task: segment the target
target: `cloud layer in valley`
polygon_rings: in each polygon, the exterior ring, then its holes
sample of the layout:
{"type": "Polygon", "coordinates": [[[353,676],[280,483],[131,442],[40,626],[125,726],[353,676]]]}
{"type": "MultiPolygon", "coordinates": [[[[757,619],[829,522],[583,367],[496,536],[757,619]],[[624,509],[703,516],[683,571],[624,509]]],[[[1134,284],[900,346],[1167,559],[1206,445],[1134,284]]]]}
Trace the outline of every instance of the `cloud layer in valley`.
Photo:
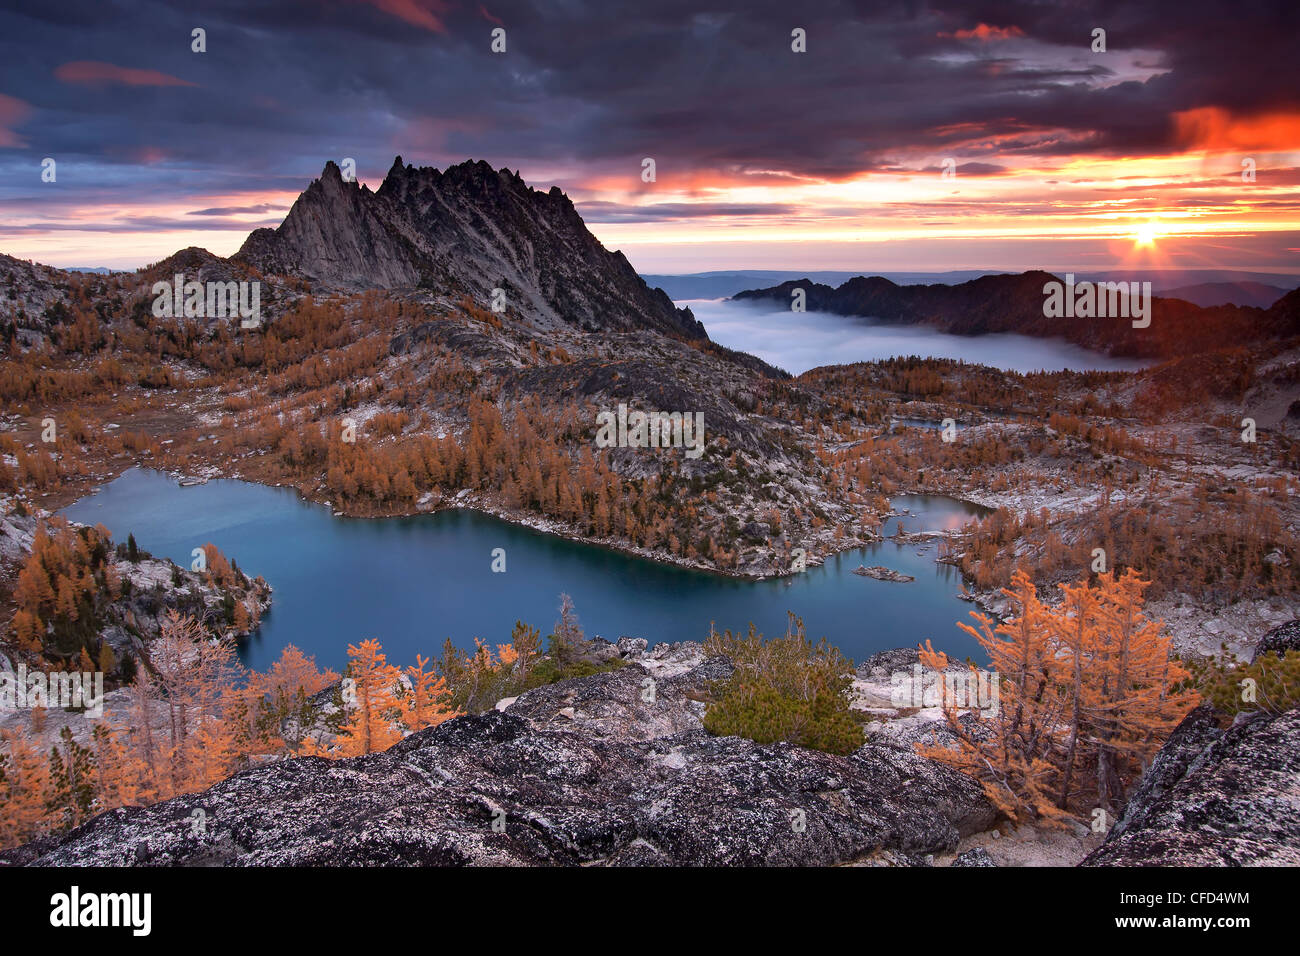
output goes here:
{"type": "Polygon", "coordinates": [[[951,335],[920,326],[880,325],[866,319],[816,312],[794,313],[788,308],[725,300],[686,300],[677,304],[689,306],[714,340],[727,347],[751,353],[795,375],[820,366],[879,360],[899,356],[950,358],[1020,372],[1072,370],[1129,370],[1143,367],[1143,362],[1100,355],[1061,341],[1010,334],[991,334],[974,337],[951,335]]]}

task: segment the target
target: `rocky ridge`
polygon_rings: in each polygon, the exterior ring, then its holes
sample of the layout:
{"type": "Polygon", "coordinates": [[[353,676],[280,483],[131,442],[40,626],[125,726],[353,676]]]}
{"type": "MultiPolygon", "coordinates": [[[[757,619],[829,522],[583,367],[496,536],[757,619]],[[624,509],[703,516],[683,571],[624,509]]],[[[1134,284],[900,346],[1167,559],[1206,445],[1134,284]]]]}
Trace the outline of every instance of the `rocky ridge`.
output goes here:
{"type": "Polygon", "coordinates": [[[413,735],[384,753],[346,760],[296,759],[246,771],[200,794],[179,797],[153,806],[109,811],[72,832],[0,854],[0,863],[52,865],[351,865],[539,864],[658,865],[821,865],[888,860],[911,862],[955,848],[962,837],[988,828],[994,814],[976,783],[907,749],[869,743],[848,757],[707,734],[700,724],[706,683],[729,673],[726,659],[704,659],[699,644],[662,645],[645,652],[638,641],[624,641],[609,650],[628,661],[618,670],[538,688],[488,714],[461,717],[413,735]],[[208,825],[197,833],[192,818],[202,809],[208,825]]]}

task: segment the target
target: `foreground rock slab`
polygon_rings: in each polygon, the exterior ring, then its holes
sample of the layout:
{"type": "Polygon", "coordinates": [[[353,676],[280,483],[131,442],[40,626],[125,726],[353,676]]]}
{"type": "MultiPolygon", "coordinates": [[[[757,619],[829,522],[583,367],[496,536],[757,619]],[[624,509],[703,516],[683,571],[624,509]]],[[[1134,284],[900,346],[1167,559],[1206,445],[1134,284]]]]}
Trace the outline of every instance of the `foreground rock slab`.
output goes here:
{"type": "Polygon", "coordinates": [[[315,865],[337,866],[503,864],[712,865],[825,865],[858,861],[886,851],[908,859],[953,850],[962,837],[988,828],[995,816],[977,784],[955,771],[903,749],[869,744],[847,757],[708,734],[699,725],[701,689],[729,669],[715,658],[681,672],[661,659],[546,687],[522,695],[503,712],[461,717],[414,735],[384,753],[338,761],[306,757],[246,771],[199,794],[179,797],[151,807],[113,810],[68,833],[0,855],[0,863],[51,865],[315,865]],[[659,673],[654,702],[643,700],[645,680],[659,673]]]}
{"type": "Polygon", "coordinates": [[[1220,729],[1217,714],[1206,704],[1190,713],[1169,738],[1104,844],[1082,862],[1090,866],[1300,866],[1300,711],[1290,710],[1276,717],[1263,714],[1242,715],[1226,730],[1220,729]]]}

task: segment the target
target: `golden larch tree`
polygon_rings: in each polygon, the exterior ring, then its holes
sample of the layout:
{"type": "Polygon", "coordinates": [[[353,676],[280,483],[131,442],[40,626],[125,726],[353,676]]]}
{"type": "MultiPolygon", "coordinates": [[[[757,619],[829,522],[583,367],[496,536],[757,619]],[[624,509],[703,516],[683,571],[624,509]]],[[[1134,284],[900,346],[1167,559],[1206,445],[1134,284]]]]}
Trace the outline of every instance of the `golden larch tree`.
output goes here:
{"type": "Polygon", "coordinates": [[[985,732],[973,733],[960,721],[957,707],[946,707],[949,724],[957,738],[957,748],[921,744],[920,751],[978,777],[993,804],[1013,819],[1035,819],[1050,825],[1096,808],[1114,812],[1167,735],[1199,699],[1193,691],[1177,689],[1190,675],[1171,655],[1171,643],[1160,622],[1148,620],[1141,609],[1146,582],[1133,571],[1060,586],[1065,600],[1055,609],[1043,605],[1028,574],[1017,569],[1010,588],[1002,590],[1013,602],[1013,614],[995,627],[989,616],[975,612],[978,628],[959,624],[979,641],[999,679],[999,705],[993,714],[973,713],[987,720],[985,732]]]}

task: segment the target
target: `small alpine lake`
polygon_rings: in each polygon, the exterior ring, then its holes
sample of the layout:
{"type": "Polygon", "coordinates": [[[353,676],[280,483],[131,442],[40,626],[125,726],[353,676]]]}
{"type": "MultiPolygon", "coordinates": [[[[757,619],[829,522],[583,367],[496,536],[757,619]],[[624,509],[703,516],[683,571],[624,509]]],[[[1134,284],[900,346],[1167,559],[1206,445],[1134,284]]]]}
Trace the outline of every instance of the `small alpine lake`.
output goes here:
{"type": "MultiPolygon", "coordinates": [[[[937,543],[882,542],[829,557],[824,565],[789,578],[749,581],[672,566],[520,526],[464,508],[405,517],[359,519],[335,516],[327,506],[303,501],[294,490],[224,479],[184,488],[164,473],[135,468],[60,512],[72,521],[105,525],[118,543],[133,533],[139,547],[188,568],[193,549],[210,541],[251,576],[260,575],[274,588],[272,608],[239,653],[245,665],[262,671],[291,643],[337,671],[347,664],[347,645],[370,637],[381,641],[390,663],[413,664],[417,653],[437,657],[446,638],[467,649],[477,635],[490,644],[507,643],[515,620],[523,620],[548,635],[557,617],[560,592],[571,595],[586,635],[615,640],[625,634],[655,643],[705,639],[710,626],[745,630],[752,621],[765,636],[784,634],[788,610],[802,617],[810,638],[826,637],[856,662],[879,650],[914,645],[927,639],[956,658],[983,659],[983,651],[955,623],[968,620],[972,605],[957,598],[962,579],[955,568],[935,563],[937,543]],[[916,578],[905,584],[852,574],[861,565],[881,565],[916,578]],[[493,550],[505,549],[506,572],[493,572],[493,550]]],[[[881,530],[888,537],[902,520],[907,532],[956,529],[986,509],[945,496],[900,496],[892,502],[903,518],[890,518],[881,530]]]]}

